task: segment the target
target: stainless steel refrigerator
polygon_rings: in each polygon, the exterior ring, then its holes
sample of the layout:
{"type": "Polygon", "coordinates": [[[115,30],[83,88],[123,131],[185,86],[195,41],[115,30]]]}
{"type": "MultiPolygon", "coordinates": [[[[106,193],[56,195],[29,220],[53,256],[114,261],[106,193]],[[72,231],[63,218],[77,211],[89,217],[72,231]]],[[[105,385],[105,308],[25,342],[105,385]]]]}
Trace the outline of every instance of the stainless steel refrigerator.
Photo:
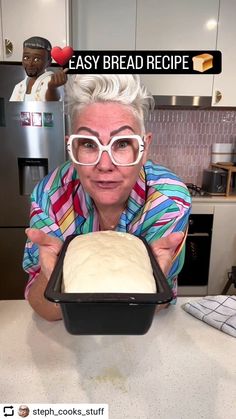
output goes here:
{"type": "MultiPolygon", "coordinates": [[[[14,66],[1,65],[0,70],[0,191],[1,195],[0,212],[0,264],[1,268],[0,287],[0,299],[14,299],[23,298],[27,277],[22,268],[23,251],[26,239],[24,230],[29,224],[30,195],[34,187],[46,174],[65,161],[65,136],[64,107],[63,102],[9,102],[9,97],[14,86],[9,81],[9,67],[14,73],[14,66]]],[[[15,73],[19,72],[18,82],[22,79],[22,67],[15,65],[15,73]]],[[[16,73],[13,80],[17,79],[16,73]]]]}

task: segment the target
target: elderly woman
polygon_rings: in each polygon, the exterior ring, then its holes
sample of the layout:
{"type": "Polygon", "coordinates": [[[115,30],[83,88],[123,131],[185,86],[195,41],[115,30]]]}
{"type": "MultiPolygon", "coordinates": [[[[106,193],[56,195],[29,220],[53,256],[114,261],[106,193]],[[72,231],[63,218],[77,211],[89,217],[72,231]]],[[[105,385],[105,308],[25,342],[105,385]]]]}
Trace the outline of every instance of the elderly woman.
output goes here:
{"type": "Polygon", "coordinates": [[[27,229],[28,240],[25,248],[24,267],[29,274],[29,279],[26,289],[26,297],[36,313],[49,320],[56,320],[61,318],[60,308],[44,298],[44,292],[47,282],[55,264],[63,241],[69,234],[82,234],[102,230],[114,230],[144,236],[151,245],[155,255],[176,296],[176,277],[182,266],[184,257],[183,246],[191,203],[187,188],[172,172],[165,168],[147,160],[148,152],[152,139],[152,134],[145,131],[144,118],[153,103],[153,99],[148,93],[145,87],[140,85],[139,77],[128,75],[77,75],[69,80],[67,87],[67,99],[72,119],[73,134],[69,138],[67,144],[72,162],[67,162],[52,172],[37,185],[32,195],[31,228],[27,229]]]}

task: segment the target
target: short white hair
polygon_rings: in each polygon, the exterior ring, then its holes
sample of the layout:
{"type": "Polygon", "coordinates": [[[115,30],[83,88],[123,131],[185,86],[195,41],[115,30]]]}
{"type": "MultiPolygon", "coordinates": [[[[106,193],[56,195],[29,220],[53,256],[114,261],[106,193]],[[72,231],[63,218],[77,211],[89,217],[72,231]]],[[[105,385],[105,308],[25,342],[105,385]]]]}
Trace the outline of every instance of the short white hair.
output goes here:
{"type": "Polygon", "coordinates": [[[138,120],[141,126],[141,130],[145,133],[144,120],[149,112],[147,111],[154,109],[154,99],[145,86],[141,84],[139,75],[87,75],[78,75],[68,77],[68,81],[65,88],[65,101],[72,119],[72,126],[75,114],[80,112],[85,107],[93,103],[115,102],[129,107],[133,111],[134,115],[138,120]]]}

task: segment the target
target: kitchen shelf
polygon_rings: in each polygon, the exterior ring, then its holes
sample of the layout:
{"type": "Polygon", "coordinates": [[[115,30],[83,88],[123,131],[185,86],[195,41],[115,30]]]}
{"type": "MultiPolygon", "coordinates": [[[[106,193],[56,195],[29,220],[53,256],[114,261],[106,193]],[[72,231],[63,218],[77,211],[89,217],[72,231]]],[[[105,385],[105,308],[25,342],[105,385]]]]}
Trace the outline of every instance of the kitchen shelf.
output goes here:
{"type": "Polygon", "coordinates": [[[231,180],[234,173],[236,173],[236,166],[232,165],[222,164],[217,163],[213,164],[212,162],[212,167],[215,167],[226,170],[228,172],[227,179],[226,192],[226,196],[228,196],[232,193],[230,193],[231,180]]]}

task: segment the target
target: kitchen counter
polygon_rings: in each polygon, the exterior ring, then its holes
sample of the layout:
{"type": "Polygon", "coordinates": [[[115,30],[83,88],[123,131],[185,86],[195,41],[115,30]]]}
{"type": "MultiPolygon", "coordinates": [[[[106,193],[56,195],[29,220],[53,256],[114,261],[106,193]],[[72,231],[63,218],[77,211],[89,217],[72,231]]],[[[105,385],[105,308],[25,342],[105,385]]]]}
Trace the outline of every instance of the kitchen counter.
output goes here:
{"type": "Polygon", "coordinates": [[[213,204],[222,203],[231,203],[235,204],[236,202],[236,194],[233,194],[228,196],[222,195],[211,195],[197,196],[193,196],[192,198],[192,202],[195,203],[209,203],[213,204]]]}
{"type": "Polygon", "coordinates": [[[155,315],[153,323],[148,333],[142,336],[74,336],[67,333],[62,321],[51,323],[39,318],[25,301],[0,301],[0,313],[1,325],[0,329],[1,359],[0,403],[109,403],[109,419],[186,419],[226,419],[235,419],[236,369],[236,339],[217,330],[194,318],[181,308],[182,304],[192,298],[179,298],[177,304],[155,315]]]}

